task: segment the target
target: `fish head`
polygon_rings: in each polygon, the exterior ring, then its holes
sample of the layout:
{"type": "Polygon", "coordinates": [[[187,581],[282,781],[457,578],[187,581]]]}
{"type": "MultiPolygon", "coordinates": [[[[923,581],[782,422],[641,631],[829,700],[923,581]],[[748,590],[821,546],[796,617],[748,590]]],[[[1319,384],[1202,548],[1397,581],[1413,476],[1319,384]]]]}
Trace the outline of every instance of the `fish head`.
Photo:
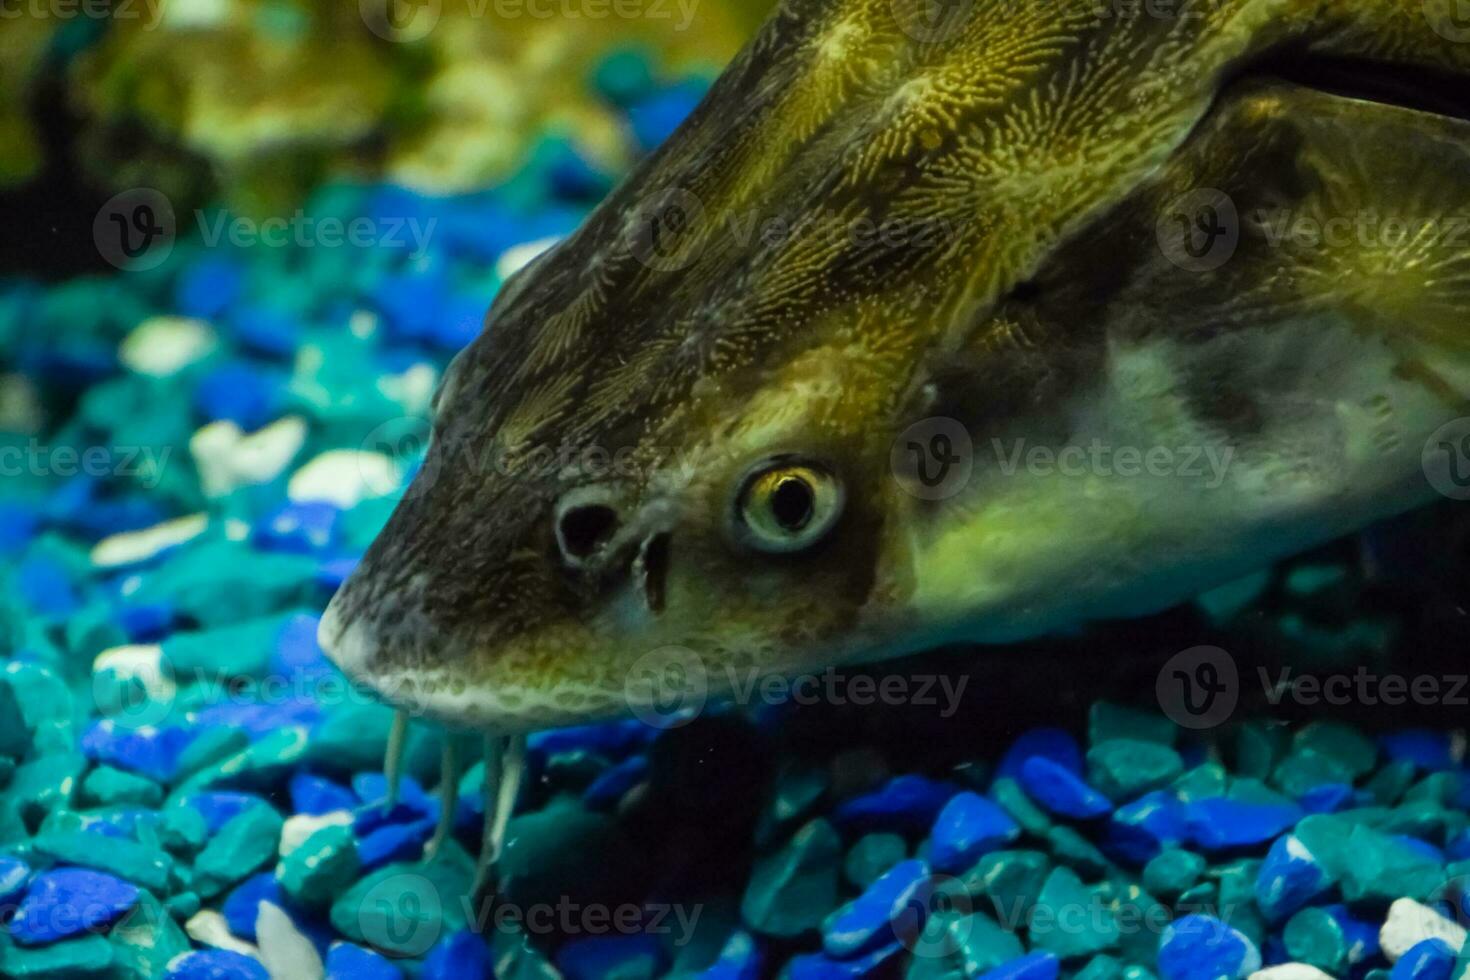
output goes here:
{"type": "MultiPolygon", "coordinates": [[[[1003,436],[1066,443],[1106,404],[1109,421],[1165,427],[1217,414],[1225,441],[1249,436],[1231,386],[1255,392],[1309,385],[1311,370],[1289,343],[1262,362],[1230,349],[1233,325],[1318,322],[1286,293],[1247,311],[1231,304],[1298,281],[1282,251],[1246,245],[1233,263],[1210,268],[1196,225],[1220,203],[1269,192],[1293,207],[1333,189],[1325,164],[1348,133],[1361,152],[1463,167],[1467,142],[1462,122],[1248,78],[1263,59],[1306,54],[1411,64],[1464,78],[1470,49],[1405,5],[1214,0],[1161,15],[1152,7],[968,1],[938,10],[926,0],[795,0],[782,6],[685,124],[569,237],[506,284],[478,337],[445,374],[425,463],[392,518],[323,617],[321,643],[348,675],[448,723],[509,732],[627,713],[674,693],[720,694],[749,677],[847,663],[957,638],[1007,639],[1040,631],[1068,597],[1138,573],[1151,558],[1227,534],[1246,505],[1232,497],[1216,512],[1113,484],[1005,472],[1006,449],[983,461],[979,450],[1003,436]],[[1181,408],[1178,380],[1192,370],[1197,399],[1181,408]],[[1179,199],[1204,194],[1172,233],[1179,199]],[[1150,513],[1174,538],[1151,537],[1150,513]]],[[[1348,307],[1340,294],[1317,286],[1308,298],[1330,319],[1348,307]]],[[[1392,181],[1347,180],[1362,195],[1413,184],[1400,167],[1392,181]]]]}

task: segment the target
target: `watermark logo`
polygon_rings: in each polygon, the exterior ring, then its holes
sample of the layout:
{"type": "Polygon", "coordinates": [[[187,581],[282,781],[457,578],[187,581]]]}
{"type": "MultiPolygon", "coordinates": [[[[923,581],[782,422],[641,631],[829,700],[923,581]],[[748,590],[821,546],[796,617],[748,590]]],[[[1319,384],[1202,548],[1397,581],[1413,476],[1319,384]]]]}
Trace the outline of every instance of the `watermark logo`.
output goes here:
{"type": "Polygon", "coordinates": [[[905,35],[920,43],[927,44],[941,43],[959,35],[970,20],[975,0],[891,0],[891,10],[898,25],[905,35]]]}
{"type": "Polygon", "coordinates": [[[1164,210],[1156,224],[1156,239],[1164,257],[1175,266],[1188,272],[1207,272],[1220,268],[1234,255],[1240,240],[1240,218],[1233,199],[1223,192],[1212,188],[1201,188],[1175,198],[1164,210]]]}
{"type": "Polygon", "coordinates": [[[171,255],[177,231],[177,219],[170,200],[159,191],[149,188],[136,188],[119,193],[107,201],[99,210],[93,221],[93,241],[101,257],[116,268],[127,271],[148,271],[160,265],[171,255]]]}
{"type": "Polygon", "coordinates": [[[651,727],[662,730],[681,727],[690,723],[703,710],[709,695],[708,673],[702,659],[691,650],[678,646],[666,646],[641,656],[626,675],[624,695],[625,700],[634,716],[651,727]]]}
{"type": "Polygon", "coordinates": [[[901,487],[912,496],[927,500],[942,500],[953,496],[967,485],[974,467],[974,446],[968,431],[958,420],[945,417],[930,417],[915,423],[904,430],[892,444],[890,452],[890,467],[901,487]]]}
{"type": "Polygon", "coordinates": [[[1164,714],[1181,727],[1198,730],[1216,727],[1231,718],[1239,699],[1240,689],[1238,669],[1233,657],[1226,650],[1211,646],[1196,646],[1177,653],[1165,663],[1156,680],[1156,698],[1164,714]]]}
{"type": "Polygon", "coordinates": [[[412,43],[423,39],[437,26],[443,11],[442,0],[359,0],[359,13],[366,26],[375,34],[391,43],[412,43]]]}
{"type": "Polygon", "coordinates": [[[363,937],[371,946],[409,957],[421,956],[431,948],[439,938],[443,914],[442,901],[437,889],[430,880],[422,875],[404,873],[390,876],[379,882],[364,895],[358,909],[358,924],[363,937]]]}
{"type": "Polygon", "coordinates": [[[1470,0],[1425,0],[1423,8],[1426,19],[1434,31],[1442,37],[1454,43],[1470,43],[1470,0]]]}
{"type": "Polygon", "coordinates": [[[1470,417],[1461,417],[1447,423],[1435,431],[1425,443],[1420,461],[1428,483],[1440,494],[1454,500],[1470,500],[1470,417]]]}
{"type": "Polygon", "coordinates": [[[704,217],[703,203],[694,193],[680,188],[674,188],[659,195],[632,216],[630,251],[641,264],[655,271],[672,272],[682,270],[697,259],[702,249],[696,232],[704,217]]]}

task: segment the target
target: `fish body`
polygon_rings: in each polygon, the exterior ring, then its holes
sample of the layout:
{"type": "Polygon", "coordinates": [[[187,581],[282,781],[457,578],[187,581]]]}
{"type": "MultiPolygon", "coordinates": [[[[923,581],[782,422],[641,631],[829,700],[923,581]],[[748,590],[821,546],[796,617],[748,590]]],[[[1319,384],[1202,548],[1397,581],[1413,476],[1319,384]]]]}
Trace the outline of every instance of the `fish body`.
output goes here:
{"type": "Polygon", "coordinates": [[[426,462],[397,511],[323,618],[321,642],[348,674],[447,723],[506,733],[624,713],[683,687],[719,694],[737,678],[868,660],[952,641],[1003,643],[1101,618],[1149,613],[1251,569],[1434,498],[1426,467],[1437,445],[1458,446],[1470,380],[1470,28],[1436,0],[1214,0],[1161,5],[894,0],[790,0],[736,59],[691,118],[570,237],[508,282],[475,340],[445,373],[426,462]]]}

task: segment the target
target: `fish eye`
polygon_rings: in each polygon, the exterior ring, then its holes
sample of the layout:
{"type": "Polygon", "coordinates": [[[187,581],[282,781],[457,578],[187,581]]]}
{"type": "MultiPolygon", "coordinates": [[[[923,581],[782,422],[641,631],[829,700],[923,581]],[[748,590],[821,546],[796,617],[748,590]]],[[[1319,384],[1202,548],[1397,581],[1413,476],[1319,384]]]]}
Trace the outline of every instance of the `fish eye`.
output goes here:
{"type": "Polygon", "coordinates": [[[788,457],[779,457],[761,463],[748,472],[740,483],[735,502],[733,517],[733,535],[744,546],[767,553],[791,553],[809,548],[826,536],[841,514],[845,500],[844,487],[834,474],[817,463],[788,457]]]}

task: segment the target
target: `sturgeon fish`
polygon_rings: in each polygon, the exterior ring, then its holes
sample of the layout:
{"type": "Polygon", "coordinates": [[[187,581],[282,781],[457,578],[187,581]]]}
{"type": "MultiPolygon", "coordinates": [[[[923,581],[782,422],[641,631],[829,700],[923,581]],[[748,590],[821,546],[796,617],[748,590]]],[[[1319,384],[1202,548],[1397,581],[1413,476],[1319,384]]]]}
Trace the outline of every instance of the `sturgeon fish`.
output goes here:
{"type": "Polygon", "coordinates": [[[567,239],[512,278],[441,383],[428,458],[394,515],[322,619],[320,641],[346,674],[440,722],[505,735],[626,713],[684,688],[717,697],[732,677],[805,671],[883,658],[951,642],[1004,643],[1104,618],[1141,615],[1435,497],[1425,460],[1465,433],[1470,380],[1470,20],[1454,0],[951,0],[785,0],[685,123],[567,239]]]}

